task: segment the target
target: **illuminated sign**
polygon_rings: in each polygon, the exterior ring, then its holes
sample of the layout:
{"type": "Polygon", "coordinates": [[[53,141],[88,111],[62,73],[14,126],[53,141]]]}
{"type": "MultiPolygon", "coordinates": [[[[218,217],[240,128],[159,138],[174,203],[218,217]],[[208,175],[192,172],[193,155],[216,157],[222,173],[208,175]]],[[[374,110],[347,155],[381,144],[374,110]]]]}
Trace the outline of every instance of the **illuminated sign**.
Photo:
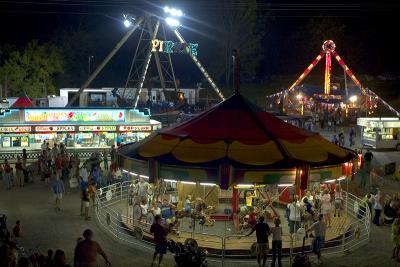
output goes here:
{"type": "Polygon", "coordinates": [[[121,125],[123,126],[119,126],[119,131],[123,132],[126,131],[142,132],[148,131],[146,132],[151,131],[151,126],[149,125],[121,125]]]}
{"type": "Polygon", "coordinates": [[[79,126],[79,131],[116,131],[116,126],[79,126]]]}
{"type": "Polygon", "coordinates": [[[152,52],[159,52],[171,54],[172,53],[189,54],[195,56],[197,56],[198,52],[197,50],[198,48],[198,44],[190,43],[175,43],[171,41],[164,41],[156,39],[152,39],[152,52]]]}
{"type": "Polygon", "coordinates": [[[120,122],[125,120],[125,110],[80,110],[76,109],[64,110],[55,110],[37,109],[34,110],[25,110],[25,122],[88,122],[92,121],[105,122],[120,122]]]}
{"type": "Polygon", "coordinates": [[[12,126],[8,127],[0,127],[0,132],[31,132],[31,127],[29,126],[15,126],[11,127],[12,126]]]}
{"type": "Polygon", "coordinates": [[[36,132],[71,132],[75,131],[75,126],[36,126],[35,129],[36,132]]]}

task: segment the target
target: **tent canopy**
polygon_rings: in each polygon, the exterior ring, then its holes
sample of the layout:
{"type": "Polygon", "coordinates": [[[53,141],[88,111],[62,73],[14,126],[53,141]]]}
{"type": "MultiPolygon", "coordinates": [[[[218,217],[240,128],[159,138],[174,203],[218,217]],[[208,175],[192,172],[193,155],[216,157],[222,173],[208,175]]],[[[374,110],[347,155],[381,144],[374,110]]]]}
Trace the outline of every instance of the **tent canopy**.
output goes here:
{"type": "Polygon", "coordinates": [[[33,107],[35,106],[29,97],[24,93],[24,94],[20,96],[12,106],[12,108],[22,108],[33,107]]]}
{"type": "Polygon", "coordinates": [[[126,145],[120,151],[124,158],[129,158],[142,161],[155,160],[160,164],[168,166],[212,167],[217,167],[223,164],[228,164],[236,168],[261,170],[270,169],[287,169],[307,164],[313,167],[318,167],[341,164],[355,157],[354,152],[333,144],[318,134],[293,126],[258,108],[239,94],[236,94],[214,107],[189,120],[170,128],[162,129],[139,143],[126,145]]]}

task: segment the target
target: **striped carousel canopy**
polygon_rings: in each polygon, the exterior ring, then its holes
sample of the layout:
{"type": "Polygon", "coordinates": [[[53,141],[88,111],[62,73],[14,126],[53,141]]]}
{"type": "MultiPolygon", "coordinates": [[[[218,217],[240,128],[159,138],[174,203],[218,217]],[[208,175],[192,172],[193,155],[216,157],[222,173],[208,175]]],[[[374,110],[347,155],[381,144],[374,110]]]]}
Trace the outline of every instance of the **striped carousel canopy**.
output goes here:
{"type": "Polygon", "coordinates": [[[281,120],[269,113],[261,110],[239,94],[235,94],[220,104],[187,121],[170,128],[162,129],[137,144],[129,144],[123,147],[120,151],[124,158],[148,161],[150,159],[155,160],[161,165],[171,166],[209,167],[216,167],[222,164],[228,164],[234,168],[259,170],[276,169],[289,169],[305,164],[315,167],[329,166],[343,163],[355,157],[355,153],[350,150],[340,147],[330,142],[318,134],[291,125],[281,120]]]}

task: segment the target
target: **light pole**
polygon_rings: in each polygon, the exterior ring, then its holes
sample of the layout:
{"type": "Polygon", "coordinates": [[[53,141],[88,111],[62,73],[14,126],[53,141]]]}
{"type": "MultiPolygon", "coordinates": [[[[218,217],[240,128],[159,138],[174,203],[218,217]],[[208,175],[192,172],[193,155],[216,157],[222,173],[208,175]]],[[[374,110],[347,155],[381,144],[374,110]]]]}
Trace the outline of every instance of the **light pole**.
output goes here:
{"type": "Polygon", "coordinates": [[[91,70],[91,60],[95,57],[91,55],[89,56],[88,57],[88,78],[90,76],[91,70]]]}

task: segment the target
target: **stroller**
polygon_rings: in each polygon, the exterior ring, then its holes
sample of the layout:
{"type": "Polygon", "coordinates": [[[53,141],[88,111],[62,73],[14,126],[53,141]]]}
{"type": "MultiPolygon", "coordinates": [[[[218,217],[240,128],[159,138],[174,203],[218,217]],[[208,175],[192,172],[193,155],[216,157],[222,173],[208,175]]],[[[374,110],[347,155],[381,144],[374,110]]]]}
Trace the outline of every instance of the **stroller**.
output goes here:
{"type": "Polygon", "coordinates": [[[179,243],[181,242],[176,243],[175,241],[171,240],[168,241],[168,248],[170,252],[175,254],[174,258],[176,263],[176,267],[190,266],[193,267],[207,267],[207,262],[205,253],[198,247],[196,240],[188,238],[190,239],[186,239],[185,244],[179,243]]]}
{"type": "Polygon", "coordinates": [[[296,254],[295,258],[294,256],[292,267],[310,267],[311,265],[308,255],[304,253],[306,235],[304,235],[303,240],[301,252],[301,254],[296,254]]]}
{"type": "Polygon", "coordinates": [[[9,232],[7,226],[7,216],[4,214],[0,214],[0,240],[4,240],[6,239],[9,232]]]}

